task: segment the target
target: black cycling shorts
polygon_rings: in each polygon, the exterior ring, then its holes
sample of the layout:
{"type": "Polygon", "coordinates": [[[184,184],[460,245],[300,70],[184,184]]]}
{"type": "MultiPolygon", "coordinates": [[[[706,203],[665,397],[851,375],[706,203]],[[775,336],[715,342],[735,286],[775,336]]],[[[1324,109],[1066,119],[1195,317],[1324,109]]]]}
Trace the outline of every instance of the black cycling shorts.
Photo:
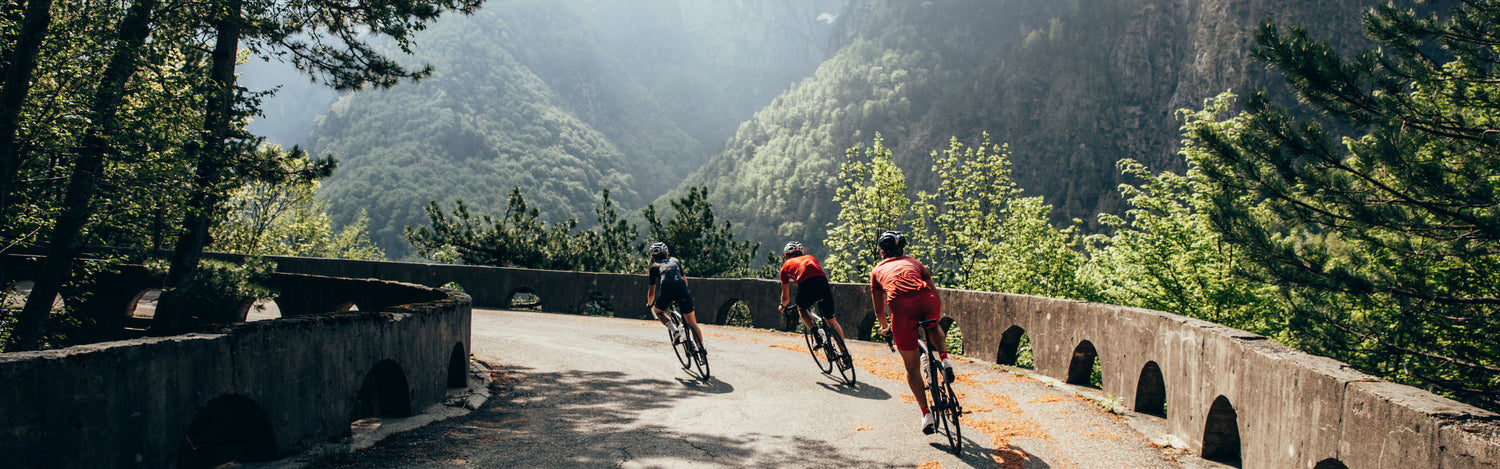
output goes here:
{"type": "Polygon", "coordinates": [[[680,313],[685,315],[695,311],[693,299],[685,284],[681,283],[665,282],[658,286],[653,304],[655,308],[665,311],[669,309],[671,305],[675,303],[678,307],[680,313]]]}
{"type": "Polygon", "coordinates": [[[820,306],[820,316],[826,319],[835,317],[834,301],[830,286],[826,276],[816,276],[807,279],[800,283],[799,282],[795,301],[796,305],[804,310],[810,310],[812,306],[820,302],[824,303],[820,306]]]}

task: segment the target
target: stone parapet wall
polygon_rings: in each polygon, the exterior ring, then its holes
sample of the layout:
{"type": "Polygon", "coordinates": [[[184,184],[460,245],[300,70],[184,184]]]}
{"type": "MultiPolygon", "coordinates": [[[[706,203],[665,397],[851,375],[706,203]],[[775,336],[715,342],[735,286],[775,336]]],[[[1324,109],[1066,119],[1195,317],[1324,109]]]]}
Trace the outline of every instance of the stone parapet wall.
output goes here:
{"type": "MultiPolygon", "coordinates": [[[[361,311],[318,313],[257,322],[204,326],[189,334],[111,341],[47,351],[0,354],[0,421],[0,449],[5,467],[160,467],[212,465],[213,458],[266,459],[285,456],[311,444],[348,437],[353,418],[370,415],[400,416],[442,401],[449,386],[466,384],[471,322],[471,299],[465,294],[388,281],[343,279],[295,274],[278,274],[273,281],[292,307],[358,302],[361,311]]],[[[11,281],[20,280],[21,269],[9,269],[11,281]]]]}
{"type": "MultiPolygon", "coordinates": [[[[1251,333],[1158,311],[1031,296],[945,289],[940,291],[945,313],[962,332],[966,356],[988,362],[1013,363],[1017,336],[1024,331],[1032,346],[1036,373],[1068,382],[1079,373],[1086,342],[1101,366],[1102,392],[1134,410],[1143,394],[1160,393],[1168,430],[1197,451],[1229,451],[1241,458],[1245,468],[1491,468],[1500,466],[1500,418],[1495,413],[1469,406],[1411,387],[1390,383],[1357,371],[1340,362],[1299,352],[1251,333]]],[[[524,290],[539,295],[543,312],[578,313],[589,296],[610,300],[618,316],[643,317],[647,282],[644,275],[602,274],[468,266],[278,258],[282,270],[336,276],[381,278],[434,285],[457,281],[472,295],[477,306],[506,308],[513,293],[524,290]]],[[[689,280],[701,321],[718,325],[731,304],[740,300],[749,307],[755,328],[779,328],[779,284],[773,280],[693,278],[689,280]]],[[[867,284],[833,284],[838,317],[845,328],[858,327],[857,337],[867,338],[874,321],[867,284]]]]}

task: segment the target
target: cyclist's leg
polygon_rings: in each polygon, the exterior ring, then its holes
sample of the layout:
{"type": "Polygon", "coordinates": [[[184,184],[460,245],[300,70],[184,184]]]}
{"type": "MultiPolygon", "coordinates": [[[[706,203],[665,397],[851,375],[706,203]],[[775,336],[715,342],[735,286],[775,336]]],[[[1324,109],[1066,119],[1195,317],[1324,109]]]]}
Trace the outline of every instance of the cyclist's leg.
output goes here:
{"type": "Polygon", "coordinates": [[[696,332],[696,336],[701,346],[704,337],[697,323],[695,312],[694,303],[690,293],[683,291],[682,296],[674,300],[680,312],[683,312],[684,321],[696,332]]]}
{"type": "Polygon", "coordinates": [[[701,346],[703,342],[703,335],[697,323],[696,319],[695,312],[690,310],[683,315],[685,322],[694,330],[701,346]]]}
{"type": "Polygon", "coordinates": [[[812,331],[815,329],[815,325],[811,315],[809,308],[798,305],[796,307],[802,322],[808,331],[812,331]]]}
{"type": "Polygon", "coordinates": [[[906,371],[906,380],[918,404],[924,415],[926,414],[929,407],[923,379],[920,369],[920,351],[915,348],[909,350],[901,349],[899,352],[903,360],[906,371]]]}
{"type": "Polygon", "coordinates": [[[806,283],[799,284],[796,296],[793,300],[793,303],[796,307],[801,320],[807,331],[811,332],[815,330],[815,323],[810,313],[812,304],[806,283]]]}
{"type": "Polygon", "coordinates": [[[947,359],[946,340],[945,334],[936,322],[926,327],[929,344],[938,352],[938,356],[942,359],[947,359]]]}
{"type": "Polygon", "coordinates": [[[916,331],[916,315],[908,305],[900,304],[891,304],[890,313],[892,332],[892,339],[902,358],[906,373],[907,382],[916,399],[919,406],[925,416],[929,408],[920,367],[921,363],[916,331]]]}
{"type": "Polygon", "coordinates": [[[669,320],[664,310],[658,305],[653,305],[651,309],[657,320],[665,326],[670,327],[669,320]]]}
{"type": "Polygon", "coordinates": [[[842,341],[847,339],[843,332],[840,324],[836,318],[836,310],[834,309],[832,296],[830,295],[821,300],[818,304],[825,321],[835,332],[842,341]]]}

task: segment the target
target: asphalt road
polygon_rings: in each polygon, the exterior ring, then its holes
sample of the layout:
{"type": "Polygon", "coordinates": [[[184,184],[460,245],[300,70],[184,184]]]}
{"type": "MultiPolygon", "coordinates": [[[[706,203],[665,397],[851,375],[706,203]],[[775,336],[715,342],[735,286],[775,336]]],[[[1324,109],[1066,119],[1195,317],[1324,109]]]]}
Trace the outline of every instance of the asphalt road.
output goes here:
{"type": "Polygon", "coordinates": [[[1203,461],[1174,448],[1152,445],[1161,423],[1149,417],[1113,414],[1074,392],[1074,387],[1025,375],[1023,371],[958,359],[956,388],[965,408],[962,453],[950,454],[945,438],[919,433],[920,413],[901,379],[900,357],[881,344],[850,342],[858,368],[858,384],[849,387],[817,370],[799,334],[704,325],[713,378],[705,382],[680,368],[660,323],[636,320],[475,309],[473,355],[492,366],[494,396],[474,412],[398,434],[329,463],[327,467],[877,467],[1129,468],[1204,467],[1203,461]]]}

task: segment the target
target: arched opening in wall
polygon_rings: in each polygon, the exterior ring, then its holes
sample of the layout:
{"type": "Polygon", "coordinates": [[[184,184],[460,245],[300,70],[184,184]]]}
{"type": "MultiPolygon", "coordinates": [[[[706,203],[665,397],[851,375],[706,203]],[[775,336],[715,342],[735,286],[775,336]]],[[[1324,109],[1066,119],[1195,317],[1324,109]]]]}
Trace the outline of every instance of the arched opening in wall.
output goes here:
{"type": "Polygon", "coordinates": [[[463,343],[459,342],[454,345],[450,354],[450,360],[448,366],[447,387],[452,388],[461,388],[467,386],[469,362],[463,343]]]}
{"type": "MultiPolygon", "coordinates": [[[[10,311],[20,311],[24,306],[34,286],[34,282],[30,280],[24,280],[13,283],[11,287],[5,290],[3,301],[0,301],[0,307],[10,311]]],[[[52,308],[53,311],[60,311],[64,310],[66,306],[63,295],[59,294],[54,300],[52,308]]]]}
{"type": "Polygon", "coordinates": [[[1166,418],[1167,414],[1164,379],[1157,363],[1150,360],[1143,368],[1138,379],[1134,409],[1138,413],[1166,418]]]}
{"type": "Polygon", "coordinates": [[[519,311],[540,311],[543,303],[542,298],[530,287],[517,289],[511,292],[509,296],[509,309],[519,311]]]}
{"type": "Polygon", "coordinates": [[[581,314],[589,316],[594,316],[615,317],[615,309],[609,297],[599,292],[590,292],[587,296],[581,310],[581,314]]]}
{"type": "Polygon", "coordinates": [[[732,298],[724,303],[719,309],[717,313],[717,319],[719,324],[728,326],[750,328],[754,326],[748,305],[743,301],[737,298],[732,298]]]}
{"type": "Polygon", "coordinates": [[[866,314],[862,319],[858,328],[859,340],[872,341],[883,341],[884,337],[879,334],[877,322],[875,315],[873,314],[866,314]]]}
{"type": "Polygon", "coordinates": [[[962,355],[964,352],[964,348],[962,331],[954,319],[950,317],[943,317],[939,322],[940,327],[944,333],[946,342],[945,347],[950,354],[962,355]]]}
{"type": "Polygon", "coordinates": [[[1092,387],[1098,389],[1102,388],[1102,374],[1096,350],[1090,341],[1085,340],[1075,348],[1069,368],[1067,383],[1077,385],[1092,387]]]}
{"type": "Polygon", "coordinates": [[[1348,469],[1346,465],[1337,459],[1333,458],[1329,458],[1320,461],[1315,465],[1313,469],[1348,469]]]}
{"type": "Polygon", "coordinates": [[[1034,369],[1034,358],[1031,341],[1025,330],[1018,326],[1011,326],[1002,335],[996,360],[998,364],[1030,369],[1034,369]]]}
{"type": "Polygon", "coordinates": [[[383,360],[375,365],[366,375],[357,394],[352,417],[354,421],[375,417],[406,417],[412,414],[410,403],[410,392],[405,374],[401,367],[392,360],[383,360]]]}
{"type": "Polygon", "coordinates": [[[251,399],[238,395],[225,395],[210,401],[194,418],[179,444],[176,467],[185,469],[210,468],[233,462],[260,462],[273,460],[277,454],[274,436],[269,419],[260,407],[251,399]]]}
{"type": "Polygon", "coordinates": [[[452,290],[460,292],[466,292],[463,286],[457,282],[448,282],[438,287],[438,288],[443,289],[452,290]]]}
{"type": "Polygon", "coordinates": [[[248,310],[244,321],[249,322],[269,320],[277,319],[282,317],[281,311],[279,305],[272,299],[258,299],[248,310]]]}
{"type": "Polygon", "coordinates": [[[142,319],[149,319],[153,318],[162,290],[155,288],[151,288],[142,291],[136,294],[135,299],[132,303],[132,308],[128,315],[129,318],[142,319]]]}
{"type": "Polygon", "coordinates": [[[1237,423],[1237,416],[1235,410],[1227,398],[1221,395],[1216,398],[1212,404],[1205,423],[1202,457],[1205,459],[1236,467],[1241,467],[1241,443],[1237,423]]]}

